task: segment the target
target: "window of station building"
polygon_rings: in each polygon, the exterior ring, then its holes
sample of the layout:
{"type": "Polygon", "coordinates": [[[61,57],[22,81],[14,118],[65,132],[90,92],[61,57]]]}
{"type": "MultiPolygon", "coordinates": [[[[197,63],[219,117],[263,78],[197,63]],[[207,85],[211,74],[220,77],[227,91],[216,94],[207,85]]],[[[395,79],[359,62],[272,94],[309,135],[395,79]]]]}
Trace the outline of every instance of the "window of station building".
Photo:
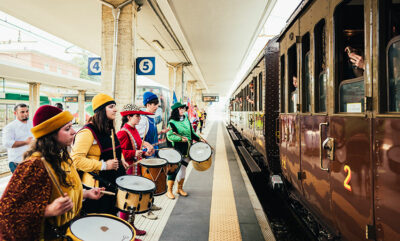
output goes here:
{"type": "Polygon", "coordinates": [[[380,82],[380,106],[382,111],[395,112],[400,112],[400,0],[379,0],[379,7],[380,11],[379,16],[380,42],[383,43],[380,47],[380,53],[385,53],[380,55],[380,79],[386,80],[380,82]]]}
{"type": "Polygon", "coordinates": [[[298,78],[297,73],[297,53],[296,44],[293,45],[293,46],[289,48],[288,53],[288,73],[289,77],[288,84],[288,90],[289,96],[288,94],[289,100],[288,98],[289,108],[289,113],[292,113],[297,112],[297,106],[299,102],[298,78]]]}
{"type": "Polygon", "coordinates": [[[347,1],[339,5],[335,10],[334,16],[335,26],[334,32],[335,58],[335,69],[336,74],[335,79],[336,83],[335,86],[338,87],[338,96],[336,96],[336,100],[339,105],[335,105],[335,111],[346,113],[359,113],[364,112],[364,98],[365,94],[364,89],[364,32],[364,1],[360,0],[353,0],[351,1],[347,1]]]}
{"type": "Polygon", "coordinates": [[[311,112],[311,99],[312,85],[311,80],[311,72],[310,45],[310,35],[311,34],[307,33],[302,37],[302,111],[305,112],[311,112]]]}
{"type": "Polygon", "coordinates": [[[327,103],[326,96],[327,81],[326,62],[326,37],[325,20],[323,19],[317,23],[314,29],[314,43],[315,47],[314,58],[315,75],[314,77],[316,81],[315,84],[315,112],[327,112],[326,105],[327,107],[326,101],[327,103]]]}
{"type": "Polygon", "coordinates": [[[285,55],[282,55],[280,58],[280,103],[281,113],[285,113],[286,112],[285,107],[285,70],[285,55]]]}
{"type": "Polygon", "coordinates": [[[262,94],[263,87],[262,89],[263,84],[262,71],[259,75],[258,82],[258,111],[262,111],[263,109],[263,92],[262,94]]]}

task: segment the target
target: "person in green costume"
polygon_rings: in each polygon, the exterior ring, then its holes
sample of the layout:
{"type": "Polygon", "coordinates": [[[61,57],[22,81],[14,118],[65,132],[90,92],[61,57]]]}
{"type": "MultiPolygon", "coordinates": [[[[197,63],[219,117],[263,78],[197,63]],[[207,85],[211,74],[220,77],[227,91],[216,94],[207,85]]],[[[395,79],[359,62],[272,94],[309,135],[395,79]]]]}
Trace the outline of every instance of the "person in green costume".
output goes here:
{"type": "Polygon", "coordinates": [[[175,197],[172,192],[173,186],[177,178],[178,184],[177,194],[185,197],[185,196],[189,195],[182,189],[185,177],[186,172],[186,168],[190,160],[188,154],[190,146],[194,142],[205,141],[195,133],[191,124],[188,118],[185,114],[186,110],[186,105],[178,102],[171,107],[172,111],[168,123],[168,128],[172,130],[167,132],[167,140],[172,143],[173,148],[180,152],[183,157],[179,168],[174,172],[167,175],[168,181],[168,187],[167,198],[174,199],[175,197]]]}

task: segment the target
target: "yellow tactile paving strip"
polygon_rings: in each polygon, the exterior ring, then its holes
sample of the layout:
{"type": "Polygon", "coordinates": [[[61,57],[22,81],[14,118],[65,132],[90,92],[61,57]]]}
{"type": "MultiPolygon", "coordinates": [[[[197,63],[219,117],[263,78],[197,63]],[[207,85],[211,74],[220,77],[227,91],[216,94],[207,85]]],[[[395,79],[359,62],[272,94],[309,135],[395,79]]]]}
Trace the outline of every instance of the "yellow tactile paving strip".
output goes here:
{"type": "Polygon", "coordinates": [[[210,223],[209,240],[211,241],[242,240],[236,207],[234,195],[226,152],[224,139],[222,131],[223,126],[219,126],[217,136],[217,143],[215,156],[213,184],[211,205],[210,218],[210,223]]]}

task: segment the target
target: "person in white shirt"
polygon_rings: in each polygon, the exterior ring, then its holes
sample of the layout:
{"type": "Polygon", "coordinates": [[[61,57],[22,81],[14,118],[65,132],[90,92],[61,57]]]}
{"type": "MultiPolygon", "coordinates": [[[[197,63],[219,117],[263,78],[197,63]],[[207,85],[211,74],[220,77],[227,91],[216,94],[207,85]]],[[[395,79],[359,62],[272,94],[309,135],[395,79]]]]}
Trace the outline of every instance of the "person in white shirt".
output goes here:
{"type": "Polygon", "coordinates": [[[14,114],[16,117],[16,119],[3,128],[2,139],[3,146],[7,147],[8,153],[8,158],[10,170],[13,173],[19,163],[23,161],[23,153],[28,150],[29,144],[31,143],[33,136],[31,132],[31,128],[33,127],[32,123],[29,119],[29,110],[27,104],[19,104],[14,107],[14,114]]]}

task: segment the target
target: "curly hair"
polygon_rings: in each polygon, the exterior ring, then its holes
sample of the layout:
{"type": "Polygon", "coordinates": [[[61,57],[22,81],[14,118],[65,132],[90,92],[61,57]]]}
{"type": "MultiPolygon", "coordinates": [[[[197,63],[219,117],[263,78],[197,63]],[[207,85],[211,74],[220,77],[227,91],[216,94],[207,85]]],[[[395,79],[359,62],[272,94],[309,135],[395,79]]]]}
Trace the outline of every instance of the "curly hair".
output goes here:
{"type": "Polygon", "coordinates": [[[66,164],[71,166],[71,163],[68,161],[71,159],[66,146],[60,144],[57,140],[57,134],[60,129],[59,129],[49,134],[34,140],[30,147],[30,149],[24,153],[24,159],[28,158],[35,152],[40,152],[44,159],[50,164],[58,178],[62,186],[67,187],[72,187],[73,185],[66,180],[67,174],[62,168],[62,163],[65,162],[66,164]]]}

